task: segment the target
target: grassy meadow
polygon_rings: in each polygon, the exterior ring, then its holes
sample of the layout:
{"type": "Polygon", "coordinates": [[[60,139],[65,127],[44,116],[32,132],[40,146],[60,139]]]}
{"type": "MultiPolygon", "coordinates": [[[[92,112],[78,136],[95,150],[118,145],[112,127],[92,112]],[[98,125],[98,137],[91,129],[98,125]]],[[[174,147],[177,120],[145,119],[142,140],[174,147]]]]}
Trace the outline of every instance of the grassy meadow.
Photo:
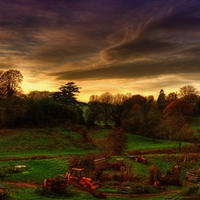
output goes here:
{"type": "MultiPolygon", "coordinates": [[[[70,131],[63,128],[42,128],[40,129],[4,129],[0,130],[0,185],[1,187],[5,186],[9,188],[8,199],[32,200],[37,199],[41,199],[45,200],[52,199],[68,199],[72,200],[81,199],[97,199],[90,194],[82,192],[76,188],[69,186],[71,196],[41,196],[37,194],[35,188],[27,187],[21,187],[16,184],[7,184],[10,183],[18,183],[22,182],[39,185],[37,187],[42,187],[44,179],[51,177],[55,177],[60,174],[65,174],[69,169],[69,158],[75,156],[82,156],[86,154],[95,154],[100,153],[96,147],[90,148],[85,148],[85,146],[81,145],[81,134],[76,132],[70,131]],[[27,165],[28,168],[18,173],[12,173],[11,170],[16,165],[27,165]]],[[[179,154],[149,153],[144,156],[147,158],[148,164],[144,165],[135,162],[127,157],[130,152],[149,151],[155,149],[160,150],[158,149],[173,148],[177,148],[178,146],[177,142],[172,142],[161,140],[151,141],[153,139],[127,133],[128,139],[128,143],[127,148],[120,157],[123,157],[126,165],[130,168],[134,176],[141,181],[144,182],[148,179],[148,172],[149,166],[154,165],[158,166],[161,171],[163,176],[171,169],[173,164],[183,165],[184,158],[184,154],[179,154]]],[[[185,172],[191,169],[198,169],[200,165],[200,161],[198,153],[187,153],[187,162],[185,163],[181,173],[181,179],[185,184],[186,186],[191,184],[185,180],[185,172]]],[[[107,198],[113,200],[127,199],[127,197],[117,196],[112,195],[112,193],[123,193],[119,187],[112,187],[117,184],[112,180],[108,185],[107,183],[98,191],[109,192],[110,194],[107,198]]],[[[108,129],[101,128],[90,131],[88,134],[94,141],[104,137],[111,131],[108,129]]],[[[181,198],[178,193],[149,197],[146,199],[170,199],[181,198]]],[[[195,120],[192,125],[197,135],[199,128],[199,120],[195,120]]],[[[114,175],[120,175],[121,172],[114,171],[114,172],[105,171],[106,174],[114,173],[114,175]]],[[[165,190],[176,189],[182,190],[177,186],[171,186],[165,190]]],[[[114,162],[117,156],[108,158],[112,162],[114,162]]],[[[135,196],[134,199],[140,199],[140,197],[135,196]]],[[[189,144],[184,143],[184,147],[189,144]]],[[[153,191],[157,193],[161,191],[153,191]]]]}
{"type": "MultiPolygon", "coordinates": [[[[85,148],[81,148],[81,145],[78,144],[82,136],[78,133],[56,128],[57,129],[51,129],[28,129],[6,130],[1,130],[0,133],[1,134],[0,141],[0,158],[19,157],[29,157],[37,155],[56,156],[63,155],[61,156],[74,155],[80,155],[92,152],[95,153],[98,149],[86,150],[85,148]]],[[[147,138],[140,136],[127,133],[128,139],[128,150],[145,150],[159,148],[176,148],[177,144],[176,142],[160,140],[158,139],[153,142],[151,138],[147,138]]],[[[89,136],[94,140],[105,136],[111,131],[108,129],[98,129],[100,130],[95,130],[89,133],[89,136]]]]}

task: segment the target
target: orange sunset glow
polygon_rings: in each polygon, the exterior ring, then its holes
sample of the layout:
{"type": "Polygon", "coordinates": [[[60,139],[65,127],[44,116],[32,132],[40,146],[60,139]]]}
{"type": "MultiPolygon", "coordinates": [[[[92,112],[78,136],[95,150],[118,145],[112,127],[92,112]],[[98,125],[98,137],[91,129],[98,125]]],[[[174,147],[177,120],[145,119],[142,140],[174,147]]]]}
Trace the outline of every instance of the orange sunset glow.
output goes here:
{"type": "Polygon", "coordinates": [[[23,77],[22,87],[25,94],[35,90],[42,91],[57,91],[60,86],[72,81],[79,87],[81,87],[78,100],[88,102],[91,95],[99,95],[105,92],[109,92],[113,94],[120,93],[140,94],[146,96],[152,95],[157,98],[160,90],[162,89],[167,93],[178,91],[181,86],[188,85],[192,85],[200,91],[200,59],[199,55],[200,47],[200,2],[197,0],[182,0],[178,1],[168,0],[164,1],[156,0],[117,0],[113,1],[81,0],[67,1],[61,0],[55,1],[51,0],[47,1],[32,0],[28,1],[22,0],[18,0],[0,1],[0,70],[17,69],[22,73],[23,77]]]}

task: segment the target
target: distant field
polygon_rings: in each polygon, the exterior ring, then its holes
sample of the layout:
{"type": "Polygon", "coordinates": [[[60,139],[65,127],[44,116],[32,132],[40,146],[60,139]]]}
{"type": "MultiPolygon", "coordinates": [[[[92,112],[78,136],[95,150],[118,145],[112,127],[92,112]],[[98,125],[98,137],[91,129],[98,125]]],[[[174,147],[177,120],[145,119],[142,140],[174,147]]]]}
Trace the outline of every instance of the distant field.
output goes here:
{"type": "MultiPolygon", "coordinates": [[[[97,149],[93,148],[88,150],[83,148],[80,143],[80,139],[81,137],[79,133],[72,132],[57,128],[53,129],[54,128],[50,129],[28,129],[6,130],[1,130],[0,133],[0,158],[11,157],[16,157],[18,156],[25,157],[37,155],[56,156],[63,155],[61,156],[74,155],[81,155],[87,153],[97,152],[97,149]]],[[[127,133],[128,139],[128,150],[145,150],[157,148],[177,148],[178,144],[176,142],[172,142],[161,140],[156,140],[154,143],[151,138],[144,137],[127,133]]],[[[90,132],[89,136],[95,140],[96,139],[104,137],[110,132],[110,130],[101,128],[90,132]]],[[[182,144],[187,144],[186,142],[182,144]]]]}
{"type": "MultiPolygon", "coordinates": [[[[129,141],[128,144],[128,150],[145,150],[161,148],[176,148],[178,147],[178,143],[175,141],[167,141],[159,139],[157,139],[154,141],[152,141],[152,138],[143,137],[138,135],[128,134],[129,141]]],[[[183,142],[182,144],[183,146],[188,144],[187,142],[183,142]]]]}

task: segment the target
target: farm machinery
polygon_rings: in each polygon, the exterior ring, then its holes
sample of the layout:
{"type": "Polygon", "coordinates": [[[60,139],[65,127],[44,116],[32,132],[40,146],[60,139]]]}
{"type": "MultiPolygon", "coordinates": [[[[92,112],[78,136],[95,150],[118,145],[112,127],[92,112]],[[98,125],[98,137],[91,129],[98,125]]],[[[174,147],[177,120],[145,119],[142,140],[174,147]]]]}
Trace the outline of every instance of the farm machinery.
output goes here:
{"type": "Polygon", "coordinates": [[[136,162],[138,162],[142,164],[147,164],[147,160],[144,156],[140,156],[130,155],[127,157],[135,161],[136,162]]]}
{"type": "Polygon", "coordinates": [[[179,180],[182,167],[178,165],[174,165],[173,167],[172,165],[172,170],[167,172],[165,176],[160,179],[161,186],[162,185],[180,185],[180,180],[179,180]]]}
{"type": "Polygon", "coordinates": [[[55,178],[48,178],[44,180],[44,187],[49,188],[54,191],[58,191],[66,188],[68,184],[68,183],[65,176],[62,174],[60,175],[59,175],[55,178]]]}
{"type": "Polygon", "coordinates": [[[59,175],[55,178],[48,178],[44,180],[44,187],[48,188],[54,191],[60,191],[66,188],[69,184],[73,185],[78,188],[84,191],[88,192],[97,198],[106,198],[106,195],[102,194],[103,193],[98,193],[93,190],[97,189],[101,185],[99,181],[93,182],[91,178],[85,177],[83,168],[72,168],[71,172],[69,173],[68,171],[65,175],[63,174],[59,175]]]}
{"type": "Polygon", "coordinates": [[[98,158],[100,159],[95,159],[94,161],[95,169],[98,170],[106,170],[104,169],[113,170],[124,171],[126,170],[126,166],[124,162],[123,158],[116,158],[116,162],[111,163],[106,160],[106,158],[98,158]]]}
{"type": "Polygon", "coordinates": [[[79,186],[86,188],[95,189],[99,188],[101,184],[100,183],[99,181],[93,182],[91,178],[86,177],[84,173],[84,169],[82,168],[72,168],[72,169],[71,173],[66,172],[67,182],[70,184],[72,184],[80,188],[79,186]]]}

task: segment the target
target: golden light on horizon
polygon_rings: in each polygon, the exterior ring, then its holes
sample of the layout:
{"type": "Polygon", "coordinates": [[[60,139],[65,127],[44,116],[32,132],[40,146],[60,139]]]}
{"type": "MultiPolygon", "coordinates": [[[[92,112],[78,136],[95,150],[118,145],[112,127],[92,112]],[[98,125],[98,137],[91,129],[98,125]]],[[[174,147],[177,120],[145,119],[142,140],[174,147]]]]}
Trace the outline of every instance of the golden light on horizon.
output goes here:
{"type": "Polygon", "coordinates": [[[0,70],[3,71],[9,69],[18,69],[24,77],[22,87],[25,93],[36,90],[41,91],[57,91],[60,86],[72,81],[78,86],[82,88],[78,97],[81,101],[89,101],[89,97],[94,94],[99,95],[105,92],[109,92],[112,94],[122,93],[140,94],[144,96],[153,95],[156,99],[162,88],[166,93],[178,91],[181,86],[188,85],[193,85],[200,90],[200,70],[199,65],[200,61],[199,52],[200,29],[198,17],[200,12],[199,2],[197,0],[191,1],[187,0],[183,1],[161,1],[157,0],[147,1],[131,1],[117,0],[116,4],[110,1],[105,1],[101,3],[98,1],[62,1],[56,2],[49,0],[48,3],[44,1],[29,1],[21,0],[20,3],[13,0],[1,2],[0,13],[0,70]]]}
{"type": "MultiPolygon", "coordinates": [[[[133,95],[139,94],[145,97],[152,96],[150,95],[154,96],[154,99],[158,99],[157,98],[161,89],[163,89],[166,94],[170,93],[171,92],[176,92],[180,89],[179,88],[171,87],[167,84],[170,80],[177,79],[177,77],[172,75],[168,76],[158,77],[157,79],[153,78],[142,80],[144,79],[134,80],[120,80],[116,79],[110,80],[104,81],[106,80],[98,80],[78,81],[74,81],[74,82],[77,86],[81,88],[79,93],[77,97],[77,100],[85,102],[89,101],[91,95],[97,95],[99,96],[104,93],[107,92],[111,93],[113,95],[120,93],[118,94],[125,94],[129,93],[133,95]],[[166,82],[166,84],[167,85],[161,85],[157,84],[160,82],[166,82]],[[153,91],[150,91],[148,87],[153,88],[157,88],[153,91]],[[154,86],[157,85],[157,87],[154,86]]],[[[34,77],[29,77],[25,78],[24,76],[24,82],[23,80],[22,86],[24,93],[28,94],[29,92],[37,90],[38,91],[45,91],[54,92],[59,91],[59,86],[64,85],[70,81],[59,81],[55,84],[54,80],[49,81],[45,80],[49,78],[42,79],[44,80],[38,79],[36,82],[34,77]]],[[[181,88],[184,85],[180,85],[181,88]]]]}

